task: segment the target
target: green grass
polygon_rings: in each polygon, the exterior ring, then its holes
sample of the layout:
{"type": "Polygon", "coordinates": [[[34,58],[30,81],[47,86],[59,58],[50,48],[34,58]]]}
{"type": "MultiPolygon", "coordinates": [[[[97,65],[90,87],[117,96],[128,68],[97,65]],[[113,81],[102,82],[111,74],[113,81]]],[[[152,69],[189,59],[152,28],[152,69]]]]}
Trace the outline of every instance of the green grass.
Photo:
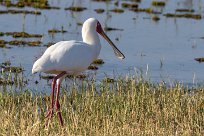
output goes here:
{"type": "Polygon", "coordinates": [[[166,85],[162,83],[158,84],[153,84],[140,78],[129,77],[125,77],[120,79],[114,79],[114,83],[109,83],[102,81],[100,84],[96,85],[95,81],[83,81],[79,86],[71,86],[66,90],[62,88],[61,96],[60,97],[61,109],[64,122],[64,127],[60,126],[56,116],[52,120],[47,128],[44,127],[45,121],[44,115],[49,106],[50,98],[44,94],[35,94],[30,91],[18,92],[4,92],[0,91],[0,123],[0,134],[3,135],[109,135],[179,135],[204,135],[204,88],[189,89],[179,84],[175,84],[174,87],[166,87],[166,85]]]}

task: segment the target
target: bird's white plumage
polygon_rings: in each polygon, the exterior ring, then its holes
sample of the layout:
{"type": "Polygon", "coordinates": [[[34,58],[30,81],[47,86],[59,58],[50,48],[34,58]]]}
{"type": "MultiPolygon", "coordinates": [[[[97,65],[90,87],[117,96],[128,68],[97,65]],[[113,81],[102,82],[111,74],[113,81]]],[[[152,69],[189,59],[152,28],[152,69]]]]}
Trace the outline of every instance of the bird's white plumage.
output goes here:
{"type": "Polygon", "coordinates": [[[41,72],[56,74],[58,74],[63,71],[67,72],[69,74],[77,74],[87,69],[87,68],[91,63],[93,60],[97,58],[100,52],[101,47],[100,42],[98,35],[96,31],[96,25],[98,21],[94,18],[90,18],[84,22],[82,29],[82,34],[83,42],[81,41],[62,41],[55,44],[49,47],[39,59],[35,62],[33,66],[32,73],[41,72]]]}
{"type": "Polygon", "coordinates": [[[59,97],[60,87],[60,83],[64,77],[68,74],[72,74],[76,75],[85,70],[86,70],[93,60],[97,58],[100,52],[101,48],[99,37],[97,33],[98,33],[105,39],[106,39],[113,49],[115,54],[118,58],[124,59],[125,57],[104,32],[102,28],[100,23],[95,19],[93,18],[88,18],[84,23],[82,29],[82,34],[83,42],[81,41],[62,41],[55,44],[49,47],[44,53],[34,64],[32,69],[32,73],[41,72],[55,74],[57,75],[53,78],[52,85],[52,91],[50,108],[46,116],[47,119],[46,124],[48,124],[49,119],[51,119],[53,115],[54,102],[55,90],[55,85],[57,82],[57,87],[55,105],[59,121],[60,121],[61,126],[63,126],[63,122],[62,117],[60,110],[60,106],[58,98],[59,97]]]}

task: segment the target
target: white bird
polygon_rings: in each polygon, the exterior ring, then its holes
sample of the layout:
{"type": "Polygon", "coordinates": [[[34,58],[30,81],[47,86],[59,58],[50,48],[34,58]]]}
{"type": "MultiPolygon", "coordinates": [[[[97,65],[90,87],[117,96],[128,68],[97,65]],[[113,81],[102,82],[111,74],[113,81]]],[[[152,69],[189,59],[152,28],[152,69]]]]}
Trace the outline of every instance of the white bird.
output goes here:
{"type": "Polygon", "coordinates": [[[99,55],[101,48],[100,40],[98,34],[96,33],[99,33],[112,47],[116,56],[121,59],[124,59],[125,57],[121,52],[113,43],[104,32],[98,20],[94,18],[89,18],[83,23],[82,30],[82,35],[83,41],[73,41],[75,40],[67,41],[61,41],[47,48],[43,55],[35,62],[32,69],[32,73],[41,72],[53,74],[57,75],[53,78],[52,84],[52,88],[51,101],[50,108],[46,116],[47,119],[46,124],[47,126],[49,119],[53,118],[52,117],[54,112],[54,105],[56,109],[60,123],[63,127],[63,122],[60,110],[60,106],[58,98],[59,97],[60,87],[60,83],[63,78],[67,75],[76,75],[83,71],[85,71],[88,67],[99,55]],[[55,104],[54,104],[55,86],[56,82],[57,83],[57,87],[55,104]]]}

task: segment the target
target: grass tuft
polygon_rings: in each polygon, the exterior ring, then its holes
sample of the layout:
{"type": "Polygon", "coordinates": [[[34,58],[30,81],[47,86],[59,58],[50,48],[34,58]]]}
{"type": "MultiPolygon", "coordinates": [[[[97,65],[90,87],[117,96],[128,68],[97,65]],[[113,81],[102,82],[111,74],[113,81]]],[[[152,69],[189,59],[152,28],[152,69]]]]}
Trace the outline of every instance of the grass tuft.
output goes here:
{"type": "Polygon", "coordinates": [[[204,117],[204,88],[198,88],[191,90],[178,83],[173,87],[166,87],[165,83],[153,84],[140,78],[130,77],[124,77],[126,78],[114,79],[113,83],[107,83],[106,81],[102,81],[97,85],[92,81],[82,81],[80,86],[72,86],[67,90],[63,89],[60,97],[61,109],[64,122],[64,127],[60,127],[59,123],[55,115],[47,128],[44,128],[45,119],[44,115],[49,107],[50,97],[44,94],[35,94],[30,91],[18,92],[0,92],[0,122],[5,122],[0,124],[0,133],[3,135],[81,135],[161,135],[203,135],[204,117]]]}

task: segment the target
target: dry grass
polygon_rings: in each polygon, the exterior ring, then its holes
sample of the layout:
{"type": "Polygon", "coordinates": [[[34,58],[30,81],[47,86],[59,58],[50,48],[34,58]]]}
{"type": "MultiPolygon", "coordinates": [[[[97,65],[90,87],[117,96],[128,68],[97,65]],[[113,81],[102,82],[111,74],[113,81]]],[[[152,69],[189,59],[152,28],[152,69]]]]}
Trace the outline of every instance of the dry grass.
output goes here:
{"type": "Polygon", "coordinates": [[[45,95],[35,95],[29,91],[17,93],[0,92],[0,135],[109,135],[179,135],[204,135],[204,88],[197,88],[192,91],[178,84],[173,87],[166,87],[163,83],[155,85],[141,79],[131,77],[127,77],[122,79],[118,79],[113,83],[101,82],[97,87],[94,81],[83,81],[80,86],[72,86],[67,90],[64,89],[61,94],[60,101],[62,105],[62,115],[65,123],[64,127],[60,127],[56,115],[52,120],[47,128],[44,127],[45,120],[44,118],[44,114],[49,106],[49,96],[45,95]]]}

